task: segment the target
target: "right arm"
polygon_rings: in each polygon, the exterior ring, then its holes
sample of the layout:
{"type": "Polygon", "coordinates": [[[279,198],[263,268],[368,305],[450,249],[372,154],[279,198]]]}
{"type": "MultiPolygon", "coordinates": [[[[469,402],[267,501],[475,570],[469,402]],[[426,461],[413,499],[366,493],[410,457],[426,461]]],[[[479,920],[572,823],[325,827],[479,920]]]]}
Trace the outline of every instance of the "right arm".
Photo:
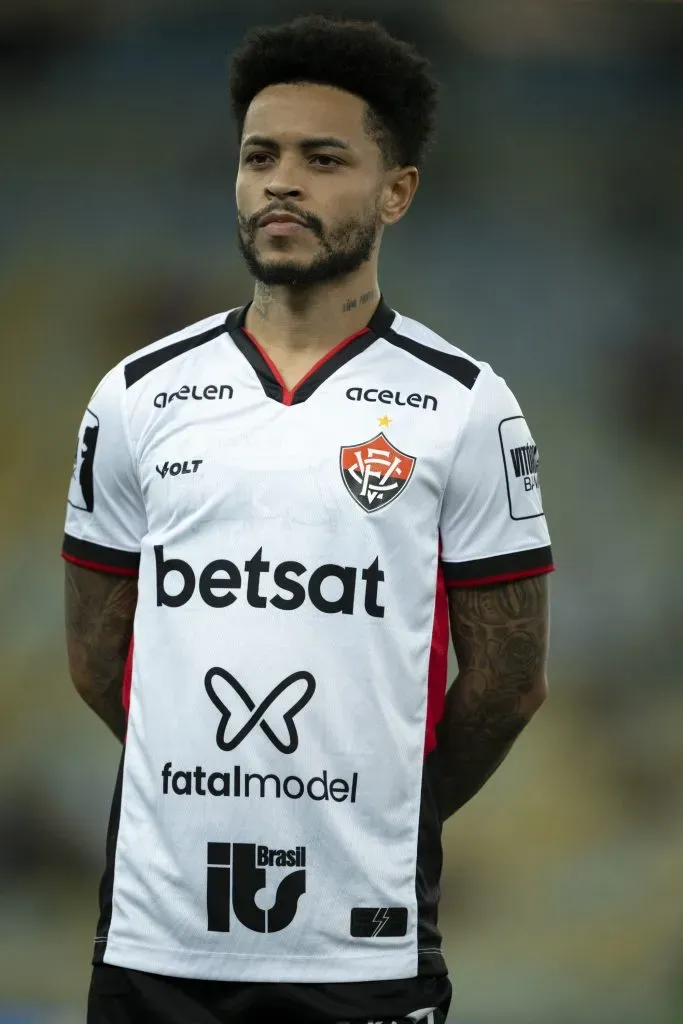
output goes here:
{"type": "Polygon", "coordinates": [[[66,635],[69,669],[71,678],[78,693],[123,744],[125,738],[126,718],[122,700],[122,690],[124,671],[133,629],[133,621],[137,600],[137,579],[97,571],[66,562],[65,589],[66,635]]]}
{"type": "Polygon", "coordinates": [[[147,529],[145,508],[136,469],[124,405],[125,385],[123,366],[119,365],[104,378],[92,397],[80,426],[69,493],[62,553],[66,563],[65,592],[65,619],[69,672],[78,693],[122,743],[125,739],[126,717],[122,699],[125,667],[132,636],[138,593],[138,576],[141,542],[147,529]]]}

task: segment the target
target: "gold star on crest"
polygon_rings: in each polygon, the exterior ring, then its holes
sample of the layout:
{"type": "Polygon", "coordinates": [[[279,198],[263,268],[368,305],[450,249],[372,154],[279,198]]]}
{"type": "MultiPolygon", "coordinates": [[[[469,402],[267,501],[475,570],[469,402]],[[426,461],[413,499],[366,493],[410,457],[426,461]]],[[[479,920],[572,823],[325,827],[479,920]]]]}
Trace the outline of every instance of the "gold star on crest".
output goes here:
{"type": "Polygon", "coordinates": [[[384,427],[389,427],[392,421],[387,415],[385,415],[379,418],[378,417],[378,422],[379,426],[384,427]]]}

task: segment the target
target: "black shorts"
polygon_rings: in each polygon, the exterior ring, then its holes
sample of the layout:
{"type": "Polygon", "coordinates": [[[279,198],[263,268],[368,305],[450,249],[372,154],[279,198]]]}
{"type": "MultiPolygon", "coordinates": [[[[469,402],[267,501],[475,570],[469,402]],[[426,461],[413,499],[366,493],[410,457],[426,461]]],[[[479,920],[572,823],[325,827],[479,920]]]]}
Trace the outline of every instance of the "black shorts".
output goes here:
{"type": "Polygon", "coordinates": [[[444,1024],[451,999],[451,987],[447,977],[417,977],[403,980],[336,984],[240,983],[173,978],[108,965],[94,965],[88,1000],[87,1024],[337,1024],[341,1022],[386,1024],[444,1024]],[[432,1007],[436,1008],[432,1014],[425,1012],[432,1007]]]}

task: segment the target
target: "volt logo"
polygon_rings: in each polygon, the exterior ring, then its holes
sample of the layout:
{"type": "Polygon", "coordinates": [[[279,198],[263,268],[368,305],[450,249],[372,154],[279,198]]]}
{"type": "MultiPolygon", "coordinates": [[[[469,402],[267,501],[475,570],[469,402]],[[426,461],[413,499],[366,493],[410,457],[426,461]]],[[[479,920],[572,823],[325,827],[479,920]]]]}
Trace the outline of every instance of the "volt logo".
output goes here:
{"type": "Polygon", "coordinates": [[[204,681],[207,694],[221,715],[216,736],[217,745],[221,750],[232,751],[258,726],[280,753],[291,754],[298,748],[299,740],[294,718],[310,700],[315,690],[316,685],[314,677],[307,671],[294,672],[277,684],[257,707],[245,689],[231,673],[219,667],[214,667],[207,672],[204,681]],[[242,721],[234,728],[234,718],[242,721]],[[245,721],[244,709],[249,713],[245,721]]]}
{"type": "Polygon", "coordinates": [[[167,461],[161,466],[156,466],[156,472],[164,479],[169,472],[171,476],[184,475],[192,474],[196,473],[203,460],[199,459],[187,460],[183,462],[177,462],[171,463],[167,461]]]}
{"type": "Polygon", "coordinates": [[[231,910],[240,923],[251,931],[269,933],[280,931],[290,925],[296,915],[299,898],[306,890],[306,847],[298,846],[293,849],[276,849],[263,845],[240,843],[210,843],[207,848],[207,911],[209,931],[227,932],[231,930],[231,910]],[[285,873],[278,885],[273,905],[266,911],[256,904],[256,896],[266,885],[268,867],[293,867],[297,869],[285,873]]]}

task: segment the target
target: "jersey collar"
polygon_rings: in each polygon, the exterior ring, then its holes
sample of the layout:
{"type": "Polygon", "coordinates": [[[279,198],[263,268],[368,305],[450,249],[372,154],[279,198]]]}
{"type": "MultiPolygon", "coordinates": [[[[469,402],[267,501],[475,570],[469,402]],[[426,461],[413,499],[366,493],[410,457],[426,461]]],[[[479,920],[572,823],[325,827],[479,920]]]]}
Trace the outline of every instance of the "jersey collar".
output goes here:
{"type": "Polygon", "coordinates": [[[226,329],[237,347],[251,365],[268,397],[285,405],[299,404],[311,396],[320,385],[345,364],[365,350],[390,328],[395,318],[395,312],[381,299],[366,328],[342,341],[316,363],[294,388],[288,390],[277,369],[253,336],[245,328],[246,316],[251,303],[231,311],[226,318],[226,329]]]}

